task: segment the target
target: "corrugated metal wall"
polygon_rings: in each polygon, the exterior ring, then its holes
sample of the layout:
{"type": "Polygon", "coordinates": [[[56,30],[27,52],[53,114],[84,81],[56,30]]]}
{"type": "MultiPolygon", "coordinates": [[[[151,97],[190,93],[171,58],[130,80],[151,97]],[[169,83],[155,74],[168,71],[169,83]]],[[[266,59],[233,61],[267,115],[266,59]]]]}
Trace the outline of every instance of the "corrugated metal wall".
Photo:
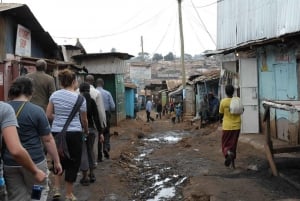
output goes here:
{"type": "Polygon", "coordinates": [[[88,67],[89,73],[92,74],[125,74],[126,70],[126,61],[115,57],[109,57],[105,58],[102,58],[86,59],[82,61],[81,62],[81,66],[85,66],[88,67]]]}
{"type": "Polygon", "coordinates": [[[96,80],[101,77],[104,81],[104,89],[108,90],[111,94],[115,102],[116,108],[116,109],[111,115],[111,122],[112,126],[117,126],[119,122],[125,119],[126,118],[125,105],[125,90],[124,83],[123,74],[113,75],[115,74],[108,74],[104,75],[100,74],[94,74],[95,81],[96,80]]]}
{"type": "Polygon", "coordinates": [[[218,3],[217,30],[217,49],[224,49],[237,46],[240,44],[253,40],[274,38],[285,34],[300,31],[300,4],[299,0],[223,0],[218,3]]]}
{"type": "Polygon", "coordinates": [[[124,79],[124,75],[122,74],[117,74],[119,75],[115,75],[116,95],[116,125],[118,125],[118,123],[126,118],[125,103],[125,92],[124,79]]]}
{"type": "Polygon", "coordinates": [[[187,115],[191,115],[194,116],[195,114],[195,92],[193,86],[189,85],[187,85],[186,88],[186,96],[185,103],[186,109],[185,107],[185,112],[187,115]]]}

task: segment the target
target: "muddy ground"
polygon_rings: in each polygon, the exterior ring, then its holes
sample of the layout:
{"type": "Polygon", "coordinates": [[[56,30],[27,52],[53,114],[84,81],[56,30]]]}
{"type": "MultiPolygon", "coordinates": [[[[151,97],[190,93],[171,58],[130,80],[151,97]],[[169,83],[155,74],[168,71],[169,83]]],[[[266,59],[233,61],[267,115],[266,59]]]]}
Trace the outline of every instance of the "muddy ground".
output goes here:
{"type": "MultiPolygon", "coordinates": [[[[144,112],[139,112],[137,119],[129,119],[124,121],[117,127],[111,128],[111,157],[98,164],[95,173],[98,181],[88,186],[82,186],[77,182],[75,186],[75,194],[79,200],[98,201],[171,201],[249,201],[294,200],[300,200],[300,190],[281,177],[273,177],[264,153],[255,149],[251,145],[239,143],[235,170],[224,166],[224,160],[221,152],[220,143],[221,136],[218,127],[218,123],[208,125],[200,129],[186,121],[181,123],[172,124],[167,116],[146,124],[144,112]]],[[[298,176],[299,172],[295,169],[286,169],[290,172],[295,171],[292,176],[298,176]]]]}

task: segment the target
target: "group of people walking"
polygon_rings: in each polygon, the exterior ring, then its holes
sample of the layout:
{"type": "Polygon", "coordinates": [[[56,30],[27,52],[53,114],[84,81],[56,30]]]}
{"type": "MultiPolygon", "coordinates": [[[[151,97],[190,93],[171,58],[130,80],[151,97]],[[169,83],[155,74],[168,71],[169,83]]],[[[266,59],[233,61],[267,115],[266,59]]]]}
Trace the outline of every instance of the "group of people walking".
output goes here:
{"type": "MultiPolygon", "coordinates": [[[[182,122],[183,107],[181,103],[178,103],[176,104],[172,102],[171,102],[168,107],[168,104],[165,104],[163,108],[161,101],[158,101],[156,104],[156,119],[161,119],[163,115],[170,114],[170,116],[171,122],[175,124],[176,122],[178,123],[182,122]]],[[[147,97],[146,108],[146,114],[147,122],[150,122],[151,119],[152,123],[155,119],[152,117],[151,116],[151,112],[153,109],[153,103],[150,97],[147,97]]]]}
{"type": "Polygon", "coordinates": [[[115,110],[115,105],[112,97],[109,91],[103,89],[104,81],[100,78],[96,80],[97,88],[94,87],[94,77],[91,75],[87,75],[84,83],[78,84],[76,73],[66,68],[59,72],[58,75],[61,89],[56,90],[54,79],[45,73],[47,64],[43,59],[36,62],[36,72],[21,76],[15,79],[10,88],[8,94],[9,102],[0,102],[1,113],[0,118],[1,132],[3,139],[1,156],[3,163],[4,177],[6,182],[8,201],[31,200],[32,185],[37,184],[42,186],[41,198],[39,199],[46,201],[49,193],[48,178],[50,168],[47,163],[47,155],[49,155],[52,161],[53,167],[51,167],[54,175],[54,193],[53,198],[57,199],[61,197],[61,187],[62,177],[64,174],[65,201],[72,201],[77,200],[73,192],[73,183],[76,181],[78,172],[82,171],[82,177],[80,182],[83,186],[95,182],[96,178],[93,171],[98,162],[102,162],[102,154],[108,160],[110,148],[110,112],[115,110]],[[69,155],[69,157],[63,157],[59,155],[55,140],[56,136],[60,135],[68,120],[68,124],[65,134],[65,139],[69,155]],[[74,116],[72,118],[70,114],[74,107],[74,116]],[[79,98],[83,101],[78,102],[79,98]],[[77,102],[78,107],[75,106],[77,102]]]}
{"type": "MultiPolygon", "coordinates": [[[[53,198],[57,199],[61,198],[61,187],[64,174],[65,201],[77,201],[73,191],[73,185],[77,178],[78,172],[82,172],[81,185],[88,185],[96,181],[94,170],[98,162],[103,161],[103,157],[110,159],[110,124],[111,112],[115,110],[115,104],[110,92],[104,89],[104,81],[100,78],[95,81],[93,75],[87,75],[84,82],[79,84],[75,72],[68,69],[61,70],[58,74],[60,89],[56,90],[54,79],[45,73],[47,63],[43,60],[37,60],[36,65],[37,71],[15,79],[8,92],[8,102],[0,102],[0,120],[2,140],[1,156],[9,201],[31,200],[32,187],[37,184],[42,187],[40,200],[48,200],[49,188],[48,182],[49,170],[47,159],[47,154],[51,158],[53,167],[51,167],[55,178],[53,187],[54,191],[53,198]],[[56,136],[60,135],[65,126],[66,130],[65,139],[69,155],[68,157],[62,157],[58,152],[56,141],[56,136]],[[74,115],[70,116],[73,109],[74,115]]],[[[232,114],[229,109],[234,90],[233,85],[227,85],[225,89],[227,97],[221,100],[219,108],[220,119],[223,128],[222,141],[222,149],[225,159],[224,166],[235,166],[237,144],[240,132],[241,122],[240,115],[232,114]]],[[[149,98],[146,105],[147,121],[155,121],[150,115],[152,108],[152,102],[149,98]]],[[[162,107],[159,102],[157,118],[161,118],[162,107]]]]}

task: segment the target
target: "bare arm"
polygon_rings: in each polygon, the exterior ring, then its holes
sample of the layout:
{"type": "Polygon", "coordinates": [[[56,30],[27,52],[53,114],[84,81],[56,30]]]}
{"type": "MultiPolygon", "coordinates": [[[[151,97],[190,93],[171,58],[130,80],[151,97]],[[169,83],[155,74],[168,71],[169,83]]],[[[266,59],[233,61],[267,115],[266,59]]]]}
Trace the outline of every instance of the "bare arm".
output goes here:
{"type": "Polygon", "coordinates": [[[47,151],[51,157],[54,163],[54,166],[56,173],[60,175],[62,173],[62,169],[58,154],[56,146],[55,141],[51,133],[48,135],[46,135],[42,137],[42,140],[47,150],[47,151]]]}
{"type": "Polygon", "coordinates": [[[54,118],[54,108],[53,103],[49,102],[47,106],[46,113],[47,119],[48,117],[49,122],[52,122],[54,118]]]}
{"type": "Polygon", "coordinates": [[[20,142],[16,127],[14,126],[9,126],[7,127],[2,129],[2,135],[8,150],[17,162],[22,166],[33,174],[36,180],[36,181],[41,182],[46,178],[46,174],[35,165],[27,151],[23,147],[20,142]]]}
{"type": "Polygon", "coordinates": [[[80,112],[80,116],[82,125],[83,128],[85,133],[88,133],[88,123],[87,116],[87,112],[80,112]]]}

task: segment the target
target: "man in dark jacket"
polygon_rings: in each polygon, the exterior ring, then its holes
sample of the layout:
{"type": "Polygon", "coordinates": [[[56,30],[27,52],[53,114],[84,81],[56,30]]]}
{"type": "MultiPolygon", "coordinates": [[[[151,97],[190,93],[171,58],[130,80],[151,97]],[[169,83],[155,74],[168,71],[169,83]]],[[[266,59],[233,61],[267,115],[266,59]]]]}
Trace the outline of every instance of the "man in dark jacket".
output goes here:
{"type": "Polygon", "coordinates": [[[161,120],[162,110],[162,106],[161,101],[158,101],[156,108],[157,112],[157,115],[156,119],[158,119],[158,116],[161,120]]]}
{"type": "Polygon", "coordinates": [[[47,68],[47,64],[45,60],[41,59],[36,61],[36,72],[30,73],[26,75],[28,77],[32,79],[34,89],[32,97],[30,101],[35,104],[41,106],[46,112],[46,107],[47,107],[50,95],[56,90],[54,78],[51,76],[45,73],[45,72],[47,68]]]}

